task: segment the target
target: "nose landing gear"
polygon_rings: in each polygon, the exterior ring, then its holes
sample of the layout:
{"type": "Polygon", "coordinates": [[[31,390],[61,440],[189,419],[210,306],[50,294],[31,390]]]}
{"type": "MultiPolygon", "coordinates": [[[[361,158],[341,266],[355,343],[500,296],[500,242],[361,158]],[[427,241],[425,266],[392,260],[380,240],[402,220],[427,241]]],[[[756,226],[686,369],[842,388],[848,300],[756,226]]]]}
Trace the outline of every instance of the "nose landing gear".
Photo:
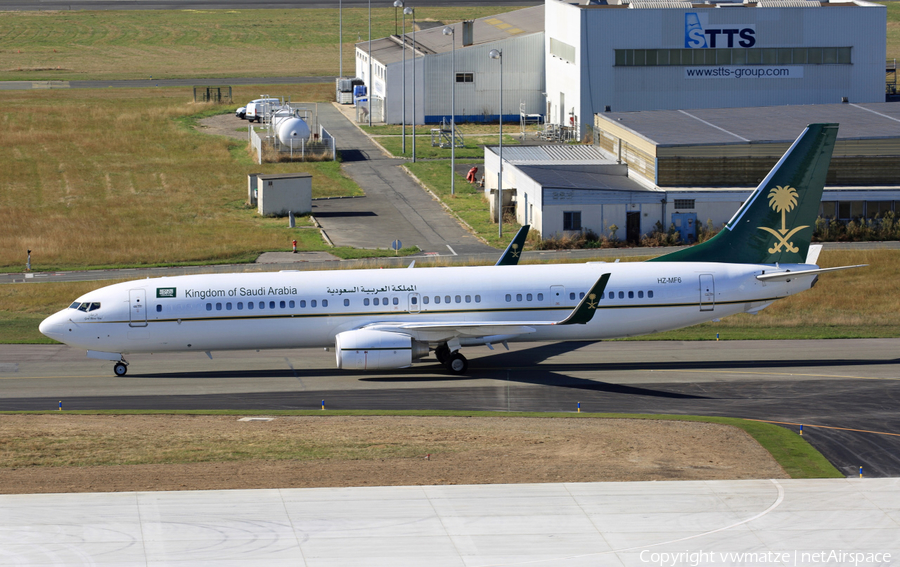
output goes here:
{"type": "Polygon", "coordinates": [[[120,377],[126,375],[127,371],[128,363],[124,359],[114,364],[114,372],[116,376],[120,377]]]}

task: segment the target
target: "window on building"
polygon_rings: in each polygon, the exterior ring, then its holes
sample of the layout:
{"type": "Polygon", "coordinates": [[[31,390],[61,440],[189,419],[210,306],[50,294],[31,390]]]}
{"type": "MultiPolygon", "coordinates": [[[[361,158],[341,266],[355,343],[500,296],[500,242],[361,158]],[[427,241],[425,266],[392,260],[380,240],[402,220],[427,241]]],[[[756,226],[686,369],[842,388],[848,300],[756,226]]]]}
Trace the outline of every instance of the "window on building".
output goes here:
{"type": "Polygon", "coordinates": [[[571,211],[567,212],[563,212],[563,231],[580,231],[582,228],[581,215],[581,211],[571,211]]]}
{"type": "Polygon", "coordinates": [[[695,199],[674,199],[674,207],[676,210],[687,209],[695,209],[695,199]]]}
{"type": "Polygon", "coordinates": [[[474,83],[474,73],[456,73],[456,83],[474,83]]]}
{"type": "MultiPolygon", "coordinates": [[[[615,50],[615,66],[621,67],[630,66],[670,66],[674,65],[689,66],[714,65],[795,65],[852,64],[852,47],[750,48],[735,47],[733,48],[678,49],[623,49],[615,50]]],[[[551,56],[553,49],[553,39],[551,39],[551,56]]]]}

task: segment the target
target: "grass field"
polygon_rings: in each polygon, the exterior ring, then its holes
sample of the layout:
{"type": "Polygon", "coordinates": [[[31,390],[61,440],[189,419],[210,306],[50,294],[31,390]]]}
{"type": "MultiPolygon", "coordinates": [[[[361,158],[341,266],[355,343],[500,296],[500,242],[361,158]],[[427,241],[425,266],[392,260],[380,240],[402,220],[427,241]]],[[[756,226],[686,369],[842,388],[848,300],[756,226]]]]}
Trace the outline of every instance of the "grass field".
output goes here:
{"type": "MultiPolygon", "coordinates": [[[[289,230],[286,219],[262,218],[246,205],[247,173],[310,172],[313,176],[313,197],[363,194],[359,187],[341,172],[339,162],[293,163],[255,165],[247,152],[247,142],[199,133],[192,128],[197,116],[231,111],[228,107],[192,103],[189,88],[151,89],[58,90],[48,91],[0,91],[5,111],[0,117],[0,151],[5,158],[0,174],[0,269],[21,269],[27,248],[33,250],[33,270],[48,270],[110,266],[251,261],[260,251],[285,249],[295,237],[307,251],[328,248],[316,230],[289,230]]],[[[278,92],[295,100],[324,101],[333,95],[329,85],[280,86],[278,92]]],[[[246,100],[258,94],[259,87],[238,87],[234,96],[246,100]]]]}
{"type": "MultiPolygon", "coordinates": [[[[239,461],[254,459],[279,460],[313,460],[317,459],[360,460],[418,456],[427,452],[453,451],[453,445],[444,441],[437,443],[427,441],[428,435],[420,435],[415,439],[384,444],[349,436],[330,439],[327,445],[316,439],[285,443],[284,436],[261,433],[253,435],[251,442],[242,437],[218,435],[214,440],[201,435],[181,435],[154,439],[152,433],[123,429],[114,436],[84,428],[79,431],[33,435],[13,433],[0,443],[0,467],[104,466],[124,464],[160,464],[239,461]]],[[[791,478],[842,478],[842,474],[800,436],[788,429],[767,423],[733,418],[673,415],[570,413],[433,411],[275,411],[264,414],[268,416],[410,416],[433,417],[498,417],[546,419],[641,419],[703,422],[735,426],[745,431],[767,450],[791,478]]],[[[248,415],[244,412],[225,411],[150,411],[66,412],[66,415],[248,415]]],[[[45,413],[50,412],[0,412],[7,415],[45,413]]]]}
{"type": "MultiPolygon", "coordinates": [[[[709,323],[675,331],[640,337],[641,340],[715,340],[718,332],[722,340],[753,339],[783,339],[900,337],[900,323],[895,315],[900,311],[900,251],[882,250],[853,252],[823,252],[819,262],[823,267],[868,263],[869,267],[823,275],[813,289],[779,301],[757,315],[736,315],[715,323],[709,323]]],[[[0,343],[23,343],[48,344],[54,342],[39,334],[37,327],[42,319],[67,305],[80,295],[115,282],[93,282],[12,284],[0,286],[0,343]]]]}
{"type": "MultiPolygon", "coordinates": [[[[340,68],[339,11],[335,9],[298,9],[294,10],[205,10],[4,12],[0,25],[0,80],[82,80],[95,79],[256,77],[275,76],[337,76],[340,68]]],[[[368,39],[368,10],[343,9],[343,66],[345,75],[355,75],[355,42],[368,39]]],[[[507,12],[515,7],[416,7],[416,20],[453,22],[507,12]]],[[[395,10],[391,8],[372,9],[372,38],[380,38],[395,33],[395,10]]],[[[407,31],[411,30],[412,20],[407,18],[407,31]]]]}

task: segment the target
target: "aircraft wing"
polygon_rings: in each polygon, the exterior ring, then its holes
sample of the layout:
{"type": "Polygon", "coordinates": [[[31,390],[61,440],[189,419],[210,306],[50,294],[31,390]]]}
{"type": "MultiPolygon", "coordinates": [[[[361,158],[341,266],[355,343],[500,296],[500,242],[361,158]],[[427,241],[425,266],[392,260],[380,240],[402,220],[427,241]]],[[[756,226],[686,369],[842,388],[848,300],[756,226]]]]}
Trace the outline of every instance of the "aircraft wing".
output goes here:
{"type": "Polygon", "coordinates": [[[610,274],[602,275],[591,289],[566,318],[560,321],[487,321],[395,322],[373,323],[361,328],[396,332],[412,336],[418,340],[432,342],[449,340],[455,338],[471,338],[491,336],[502,336],[509,337],[532,333],[539,327],[558,325],[585,324],[591,320],[596,312],[598,298],[603,296],[610,274]]]}

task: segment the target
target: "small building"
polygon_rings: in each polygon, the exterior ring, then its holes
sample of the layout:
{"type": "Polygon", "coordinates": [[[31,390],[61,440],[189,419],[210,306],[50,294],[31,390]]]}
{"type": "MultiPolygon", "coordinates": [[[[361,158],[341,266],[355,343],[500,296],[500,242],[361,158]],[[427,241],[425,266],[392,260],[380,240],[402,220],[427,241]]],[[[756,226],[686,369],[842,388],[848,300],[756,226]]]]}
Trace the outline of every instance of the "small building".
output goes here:
{"type": "Polygon", "coordinates": [[[503,90],[503,121],[519,121],[520,113],[544,114],[544,9],[541,5],[465,22],[449,23],[454,35],[443,35],[443,25],[412,32],[413,19],[408,17],[405,38],[402,34],[373,40],[371,44],[371,78],[369,57],[370,41],[356,43],[356,76],[362,78],[373,97],[373,119],[380,116],[377,100],[382,99],[384,107],[384,122],[391,124],[403,123],[404,98],[407,124],[438,123],[451,117],[453,90],[455,84],[455,114],[457,123],[497,121],[502,111],[499,107],[500,87],[500,61],[488,57],[491,50],[502,50],[503,90]]]}
{"type": "Polygon", "coordinates": [[[296,215],[311,213],[312,187],[312,176],[308,173],[289,173],[285,174],[260,174],[256,176],[257,182],[256,200],[258,213],[262,215],[287,216],[291,211],[296,215]]]}

